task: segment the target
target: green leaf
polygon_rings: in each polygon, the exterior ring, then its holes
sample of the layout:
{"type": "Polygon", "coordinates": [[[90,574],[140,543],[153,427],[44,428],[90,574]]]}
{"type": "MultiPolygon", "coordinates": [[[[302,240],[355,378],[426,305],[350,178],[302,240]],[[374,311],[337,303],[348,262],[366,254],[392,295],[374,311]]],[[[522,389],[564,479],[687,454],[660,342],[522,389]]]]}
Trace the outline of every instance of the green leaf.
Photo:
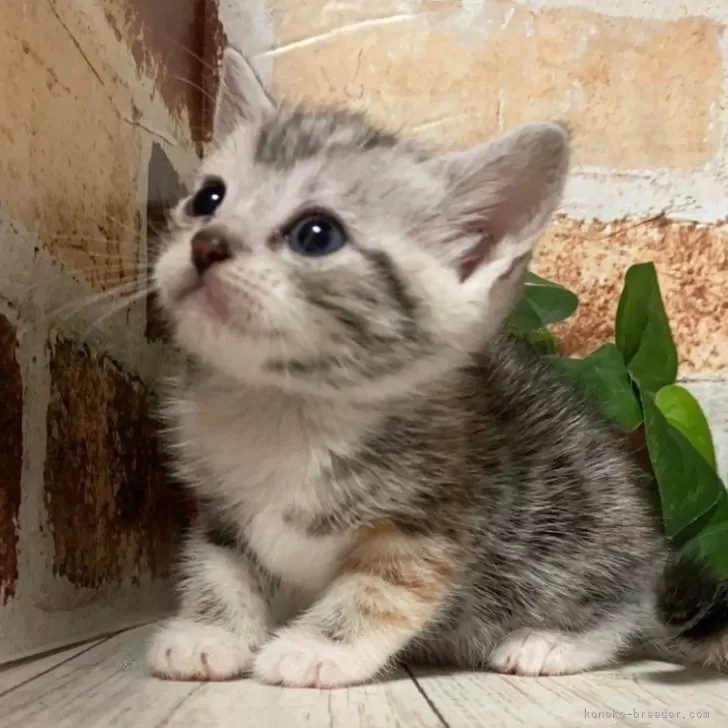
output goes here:
{"type": "Polygon", "coordinates": [[[554,356],[559,354],[559,342],[558,338],[546,329],[535,329],[528,331],[510,330],[511,336],[523,341],[532,347],[536,353],[542,356],[554,356]]]}
{"type": "Polygon", "coordinates": [[[667,385],[659,390],[655,397],[655,403],[670,424],[680,431],[715,470],[717,466],[714,446],[708,422],[699,403],[687,389],[678,385],[667,385]]]}
{"type": "Polygon", "coordinates": [[[681,550],[684,555],[698,559],[711,567],[716,577],[721,580],[728,580],[728,521],[723,521],[704,529],[694,538],[684,545],[681,550]]]}
{"type": "Polygon", "coordinates": [[[559,339],[551,333],[545,329],[533,331],[527,334],[529,342],[538,353],[545,356],[557,355],[559,350],[559,339]]]}
{"type": "Polygon", "coordinates": [[[526,283],[523,294],[515,307],[506,320],[505,327],[509,330],[515,332],[529,332],[545,330],[549,324],[564,320],[574,313],[578,306],[578,297],[573,293],[560,285],[540,277],[533,273],[529,272],[526,278],[526,283]]]}
{"type": "Polygon", "coordinates": [[[515,332],[529,332],[543,329],[545,325],[538,313],[531,304],[524,293],[522,297],[506,319],[505,324],[505,329],[515,332]]]}
{"type": "Polygon", "coordinates": [[[715,506],[691,524],[684,530],[680,533],[680,543],[683,544],[683,548],[688,548],[690,543],[696,540],[699,535],[705,530],[724,523],[728,523],[728,492],[723,487],[723,492],[719,494],[718,500],[715,506]]]}
{"type": "Polygon", "coordinates": [[[637,397],[632,386],[632,382],[621,355],[615,344],[608,343],[604,345],[584,359],[563,358],[554,360],[555,365],[563,371],[567,377],[579,387],[586,397],[595,403],[606,417],[615,422],[624,430],[632,431],[642,423],[642,414],[637,397]]]}
{"type": "Polygon", "coordinates": [[[626,273],[624,287],[619,300],[616,323],[616,343],[632,376],[639,384],[643,391],[655,392],[664,386],[675,382],[677,376],[678,358],[669,323],[662,299],[655,267],[652,263],[632,265],[626,273]]]}
{"type": "Polygon", "coordinates": [[[525,281],[526,285],[532,285],[545,286],[565,290],[569,290],[560,284],[542,277],[528,270],[525,281]]]}
{"type": "Polygon", "coordinates": [[[715,508],[725,496],[725,487],[715,471],[682,433],[668,422],[656,404],[651,393],[642,392],[642,405],[644,414],[646,441],[659,489],[663,522],[666,534],[680,548],[695,533],[688,528],[715,508]]]}
{"type": "Polygon", "coordinates": [[[543,326],[564,320],[570,316],[577,310],[579,301],[577,295],[560,285],[542,278],[530,272],[526,277],[525,297],[542,322],[543,326]]]}

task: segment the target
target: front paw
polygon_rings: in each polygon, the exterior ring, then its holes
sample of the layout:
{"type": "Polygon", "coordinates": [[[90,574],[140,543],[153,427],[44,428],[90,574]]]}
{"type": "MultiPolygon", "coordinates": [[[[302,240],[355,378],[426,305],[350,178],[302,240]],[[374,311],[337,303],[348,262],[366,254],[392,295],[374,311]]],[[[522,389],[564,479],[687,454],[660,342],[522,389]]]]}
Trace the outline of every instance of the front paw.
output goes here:
{"type": "Polygon", "coordinates": [[[253,659],[253,653],[249,646],[239,637],[218,626],[203,624],[188,620],[173,620],[154,636],[149,649],[147,659],[153,673],[159,677],[173,680],[220,681],[237,678],[250,670],[253,659]]]}
{"type": "Polygon", "coordinates": [[[270,642],[264,646],[255,660],[253,670],[255,676],[264,683],[297,687],[336,688],[364,682],[372,678],[384,665],[371,654],[366,654],[350,645],[334,642],[316,634],[299,629],[292,628],[283,630],[270,642]]]}

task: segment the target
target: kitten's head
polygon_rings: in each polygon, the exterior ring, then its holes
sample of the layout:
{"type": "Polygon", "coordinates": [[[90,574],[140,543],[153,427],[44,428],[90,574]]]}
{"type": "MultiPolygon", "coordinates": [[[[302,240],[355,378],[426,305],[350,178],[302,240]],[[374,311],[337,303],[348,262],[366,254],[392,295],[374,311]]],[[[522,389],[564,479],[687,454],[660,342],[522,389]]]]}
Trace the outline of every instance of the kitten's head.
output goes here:
{"type": "Polygon", "coordinates": [[[179,344],[214,368],[242,381],[328,395],[373,397],[413,387],[463,359],[496,331],[522,291],[525,274],[536,240],[560,201],[568,167],[569,137],[561,124],[530,124],[495,142],[469,152],[436,156],[370,125],[364,117],[341,111],[275,108],[244,59],[232,49],[225,53],[214,131],[216,149],[203,164],[191,196],[179,204],[173,216],[174,230],[154,270],[162,303],[173,322],[179,344]]]}

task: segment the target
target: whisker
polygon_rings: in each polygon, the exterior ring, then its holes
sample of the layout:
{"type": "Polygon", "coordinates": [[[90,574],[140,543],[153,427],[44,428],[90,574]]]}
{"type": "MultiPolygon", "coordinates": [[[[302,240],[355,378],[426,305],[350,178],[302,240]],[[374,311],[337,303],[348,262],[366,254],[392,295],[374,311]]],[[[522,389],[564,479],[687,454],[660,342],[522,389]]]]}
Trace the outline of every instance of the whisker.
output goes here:
{"type": "MultiPolygon", "coordinates": [[[[103,241],[87,241],[79,240],[77,241],[60,241],[60,244],[51,245],[46,248],[50,254],[60,258],[59,253],[74,253],[79,257],[84,256],[91,258],[114,260],[125,262],[138,262],[141,256],[121,253],[107,252],[90,247],[95,243],[100,243],[103,241]]],[[[69,259],[61,257],[61,263],[69,259]]]]}
{"type": "Polygon", "coordinates": [[[107,213],[103,219],[106,223],[118,226],[123,230],[132,233],[135,239],[137,239],[142,235],[142,230],[135,225],[130,225],[127,221],[109,214],[107,213]]]}
{"type": "MultiPolygon", "coordinates": [[[[125,254],[119,253],[112,253],[105,251],[98,251],[75,245],[69,244],[61,246],[54,245],[57,243],[72,243],[76,242],[81,243],[102,243],[108,245],[117,245],[122,241],[115,241],[103,236],[63,235],[58,235],[51,238],[53,244],[46,247],[53,248],[59,247],[62,249],[70,249],[95,255],[115,256],[124,257],[125,254]]],[[[142,242],[140,236],[132,240],[124,240],[123,243],[135,243],[142,242]]],[[[131,257],[128,253],[125,257],[131,257]]]]}
{"type": "Polygon", "coordinates": [[[75,301],[64,305],[51,314],[51,318],[60,321],[65,321],[71,318],[90,306],[105,302],[123,294],[136,292],[139,286],[139,282],[135,280],[123,283],[110,290],[84,298],[82,302],[75,301]]]}
{"type": "MultiPolygon", "coordinates": [[[[129,239],[138,242],[144,242],[145,238],[144,231],[117,217],[107,214],[102,220],[108,224],[118,226],[123,230],[131,234],[129,239]]],[[[49,235],[50,240],[63,239],[96,240],[112,244],[120,244],[121,241],[110,238],[107,236],[65,236],[49,235]]],[[[152,239],[147,236],[148,240],[154,240],[165,235],[169,229],[160,229],[147,219],[147,227],[154,235],[152,239]]]]}
{"type": "Polygon", "coordinates": [[[80,276],[86,279],[90,276],[97,279],[101,282],[130,278],[138,278],[146,274],[151,274],[153,270],[153,266],[146,264],[121,264],[114,261],[108,263],[102,262],[95,265],[94,264],[79,266],[66,266],[63,270],[66,277],[78,278],[80,276]]]}
{"type": "MultiPolygon", "coordinates": [[[[141,240],[143,237],[143,230],[140,229],[119,218],[109,214],[106,214],[103,220],[110,224],[116,225],[133,234],[135,240],[141,240]]],[[[156,236],[161,236],[165,232],[157,228],[147,219],[147,226],[154,232],[156,236]]],[[[115,242],[108,238],[109,242],[115,242]]]]}
{"type": "Polygon", "coordinates": [[[57,271],[71,277],[75,274],[82,273],[105,273],[113,276],[122,275],[126,275],[130,273],[151,272],[154,268],[153,263],[146,263],[138,261],[133,262],[109,260],[96,263],[85,263],[82,265],[75,265],[69,262],[61,261],[60,264],[56,263],[54,267],[57,271]]]}
{"type": "Polygon", "coordinates": [[[115,275],[115,271],[102,271],[102,275],[96,275],[97,269],[86,269],[78,272],[76,275],[72,276],[75,281],[95,288],[102,287],[105,291],[112,287],[134,283],[142,283],[152,278],[151,271],[132,271],[124,272],[120,275],[115,275]]]}
{"type": "Polygon", "coordinates": [[[171,77],[188,85],[203,94],[206,98],[214,103],[216,102],[215,96],[208,91],[204,89],[198,84],[187,78],[177,75],[172,74],[171,77]]]}
{"type": "Polygon", "coordinates": [[[63,265],[62,269],[65,274],[69,276],[80,273],[88,274],[89,273],[109,274],[113,277],[137,273],[150,272],[155,268],[151,263],[145,263],[138,261],[117,261],[113,259],[109,261],[101,261],[77,266],[70,263],[63,265]]]}
{"type": "Polygon", "coordinates": [[[204,67],[213,72],[217,72],[217,68],[211,64],[204,58],[195,52],[185,44],[179,41],[177,37],[163,31],[161,31],[169,42],[197,61],[204,67]]]}
{"type": "Polygon", "coordinates": [[[164,237],[170,232],[170,226],[168,221],[165,221],[165,227],[161,228],[157,227],[151,220],[147,219],[148,234],[151,230],[151,235],[147,234],[147,239],[148,243],[155,242],[164,237]]]}
{"type": "MultiPolygon", "coordinates": [[[[92,286],[103,286],[104,290],[98,293],[112,293],[119,285],[127,286],[133,284],[139,284],[152,278],[150,270],[146,276],[135,271],[122,275],[99,276],[91,282],[84,274],[97,272],[96,268],[80,272],[76,275],[66,275],[67,279],[71,279],[74,283],[92,286]],[[83,277],[83,281],[78,279],[83,277]]],[[[68,285],[69,281],[57,280],[50,284],[45,280],[33,280],[26,283],[21,281],[18,285],[20,289],[28,295],[32,294],[40,290],[48,291],[63,290],[65,285],[68,285]]],[[[74,304],[64,304],[69,306],[74,304]]]]}
{"type": "Polygon", "coordinates": [[[134,303],[146,297],[154,291],[150,288],[145,288],[142,290],[136,291],[128,295],[124,296],[123,300],[114,305],[109,307],[107,311],[99,317],[89,326],[84,334],[84,338],[90,334],[94,330],[102,323],[121,311],[128,308],[134,303]]]}

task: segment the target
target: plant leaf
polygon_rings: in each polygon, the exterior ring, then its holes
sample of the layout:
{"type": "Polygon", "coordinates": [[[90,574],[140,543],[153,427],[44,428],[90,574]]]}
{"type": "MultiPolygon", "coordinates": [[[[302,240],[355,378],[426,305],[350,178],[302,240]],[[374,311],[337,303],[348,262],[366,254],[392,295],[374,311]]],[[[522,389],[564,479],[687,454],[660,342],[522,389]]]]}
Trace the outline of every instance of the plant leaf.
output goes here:
{"type": "Polygon", "coordinates": [[[525,278],[526,285],[537,285],[546,286],[554,288],[559,288],[564,290],[568,290],[563,286],[555,282],[542,277],[536,274],[531,271],[528,271],[525,278]]]}
{"type": "Polygon", "coordinates": [[[717,466],[714,445],[707,419],[700,405],[693,395],[683,387],[675,384],[665,386],[658,391],[655,397],[655,403],[670,424],[680,431],[715,470],[717,466]]]}
{"type": "Polygon", "coordinates": [[[547,280],[529,272],[527,275],[524,296],[541,320],[543,326],[564,320],[569,317],[577,310],[579,302],[578,297],[573,292],[558,284],[547,280]]]}
{"type": "Polygon", "coordinates": [[[666,534],[680,548],[693,534],[687,529],[699,519],[712,511],[725,495],[725,489],[721,480],[705,459],[682,433],[670,424],[659,409],[650,393],[641,391],[642,406],[644,414],[646,440],[650,458],[658,484],[663,522],[666,534]]]}
{"type": "Polygon", "coordinates": [[[556,336],[546,329],[536,329],[525,331],[515,329],[511,329],[508,333],[514,338],[524,342],[530,346],[536,353],[542,356],[557,356],[559,352],[559,341],[556,336]]]}
{"type": "Polygon", "coordinates": [[[578,307],[578,297],[572,292],[560,285],[540,277],[533,273],[529,272],[526,278],[526,283],[523,294],[519,301],[507,319],[505,325],[508,330],[520,332],[528,332],[546,329],[549,324],[564,320],[573,314],[578,307]]]}
{"type": "Polygon", "coordinates": [[[525,333],[538,330],[543,329],[545,325],[537,311],[533,308],[525,293],[518,302],[507,318],[504,325],[507,330],[525,333]]]}
{"type": "Polygon", "coordinates": [[[607,418],[615,422],[624,430],[631,431],[640,425],[643,419],[638,399],[632,386],[632,382],[621,355],[615,344],[607,343],[584,359],[566,358],[554,360],[555,365],[594,403],[607,418]]]}
{"type": "Polygon", "coordinates": [[[677,376],[678,358],[669,323],[662,299],[656,269],[652,263],[632,265],[626,273],[624,287],[619,301],[616,322],[616,343],[631,374],[643,391],[655,392],[664,386],[675,382],[677,376]]]}
{"type": "Polygon", "coordinates": [[[682,553],[706,563],[711,567],[716,577],[721,580],[728,580],[728,521],[724,520],[704,529],[694,538],[686,543],[681,550],[682,553]]]}
{"type": "Polygon", "coordinates": [[[695,540],[703,530],[716,526],[723,523],[728,523],[728,491],[724,490],[719,495],[718,501],[714,507],[687,527],[680,535],[680,542],[685,549],[690,542],[695,540]]]}
{"type": "Polygon", "coordinates": [[[546,329],[533,331],[528,333],[528,340],[532,347],[540,354],[544,356],[549,356],[558,355],[559,349],[559,339],[546,329]]]}

